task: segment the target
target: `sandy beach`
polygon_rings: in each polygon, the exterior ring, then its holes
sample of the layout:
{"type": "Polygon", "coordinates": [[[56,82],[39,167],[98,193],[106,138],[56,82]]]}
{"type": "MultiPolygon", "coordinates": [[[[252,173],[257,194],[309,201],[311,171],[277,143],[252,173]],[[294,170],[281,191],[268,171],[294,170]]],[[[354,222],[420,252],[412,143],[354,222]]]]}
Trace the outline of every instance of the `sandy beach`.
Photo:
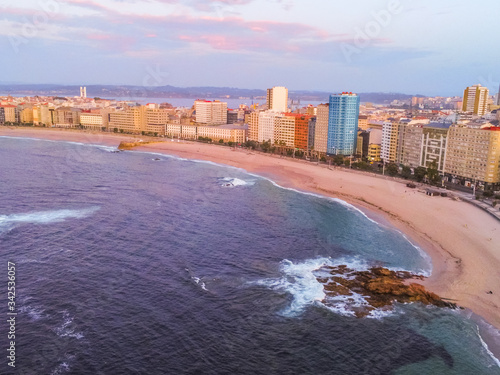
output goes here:
{"type": "MultiPolygon", "coordinates": [[[[237,167],[272,179],[282,186],[339,198],[357,206],[369,216],[380,222],[387,221],[406,234],[411,241],[421,247],[431,257],[433,265],[432,275],[424,281],[425,286],[442,297],[451,299],[459,305],[468,308],[485,319],[496,328],[500,328],[500,222],[473,205],[450,198],[428,196],[418,189],[408,189],[402,181],[387,177],[374,176],[359,172],[313,164],[308,162],[266,155],[256,152],[194,142],[167,141],[136,148],[140,150],[169,154],[192,159],[208,160],[237,167]]],[[[117,146],[122,140],[127,141],[146,137],[59,130],[0,127],[0,136],[40,138],[117,146]]],[[[497,355],[499,348],[491,348],[497,355]]]]}

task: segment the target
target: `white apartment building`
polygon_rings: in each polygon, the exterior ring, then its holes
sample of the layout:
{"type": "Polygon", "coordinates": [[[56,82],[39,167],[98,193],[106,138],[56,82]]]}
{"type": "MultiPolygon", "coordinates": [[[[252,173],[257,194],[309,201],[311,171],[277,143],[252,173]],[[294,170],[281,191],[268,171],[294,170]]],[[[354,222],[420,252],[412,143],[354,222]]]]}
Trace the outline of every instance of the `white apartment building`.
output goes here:
{"type": "Polygon", "coordinates": [[[274,87],[267,90],[267,102],[268,110],[271,110],[279,112],[288,112],[288,89],[284,87],[274,87]]]}
{"type": "Polygon", "coordinates": [[[258,124],[258,137],[257,141],[261,143],[270,140],[272,145],[276,142],[275,134],[275,130],[277,118],[280,117],[280,113],[273,111],[264,111],[259,113],[258,124]]]}
{"type": "Polygon", "coordinates": [[[380,158],[385,162],[392,162],[396,161],[397,150],[398,138],[398,133],[399,123],[387,121],[383,122],[382,129],[381,150],[380,158]]]}

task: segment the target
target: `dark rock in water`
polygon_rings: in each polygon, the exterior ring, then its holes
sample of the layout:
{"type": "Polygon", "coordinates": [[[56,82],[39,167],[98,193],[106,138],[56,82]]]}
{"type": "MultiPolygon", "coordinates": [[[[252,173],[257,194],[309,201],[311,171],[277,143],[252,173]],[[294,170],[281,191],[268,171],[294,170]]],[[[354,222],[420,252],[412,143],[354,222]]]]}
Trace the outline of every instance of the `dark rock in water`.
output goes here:
{"type": "Polygon", "coordinates": [[[420,302],[427,305],[434,305],[439,307],[458,308],[454,303],[446,302],[437,295],[425,289],[422,285],[415,283],[407,283],[406,280],[413,279],[423,279],[422,275],[415,275],[406,271],[394,271],[380,267],[374,267],[366,271],[357,271],[350,269],[344,265],[332,267],[331,266],[325,267],[332,276],[330,277],[318,277],[318,281],[324,285],[325,293],[329,296],[350,296],[356,293],[364,296],[368,304],[362,307],[356,308],[355,315],[358,317],[363,317],[367,315],[376,308],[382,308],[388,306],[392,306],[394,302],[406,303],[413,302],[420,302]]]}

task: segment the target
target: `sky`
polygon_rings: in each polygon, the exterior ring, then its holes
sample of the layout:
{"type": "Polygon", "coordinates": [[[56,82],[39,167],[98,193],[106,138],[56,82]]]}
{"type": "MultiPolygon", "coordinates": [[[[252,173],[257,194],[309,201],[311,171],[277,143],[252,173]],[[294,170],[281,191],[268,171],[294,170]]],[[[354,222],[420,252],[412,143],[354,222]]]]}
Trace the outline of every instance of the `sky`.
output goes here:
{"type": "Polygon", "coordinates": [[[183,87],[208,86],[260,89],[276,86],[285,86],[291,90],[373,92],[397,92],[409,94],[460,96],[466,86],[480,83],[496,94],[500,81],[500,49],[497,44],[498,17],[500,9],[499,0],[421,0],[417,1],[389,0],[142,0],[0,0],[0,47],[3,55],[0,61],[0,82],[69,84],[74,85],[110,84],[150,87],[168,85],[183,87]]]}

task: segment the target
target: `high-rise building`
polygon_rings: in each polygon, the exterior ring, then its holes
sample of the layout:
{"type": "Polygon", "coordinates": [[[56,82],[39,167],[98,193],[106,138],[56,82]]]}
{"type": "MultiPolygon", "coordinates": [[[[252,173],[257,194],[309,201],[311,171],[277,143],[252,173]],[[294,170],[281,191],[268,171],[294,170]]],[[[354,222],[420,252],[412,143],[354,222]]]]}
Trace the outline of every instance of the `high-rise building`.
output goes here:
{"type": "Polygon", "coordinates": [[[275,142],[277,133],[276,128],[277,118],[281,116],[278,112],[270,111],[259,112],[258,125],[258,137],[257,141],[263,143],[261,142],[270,141],[273,145],[275,142]]]}
{"type": "Polygon", "coordinates": [[[461,183],[466,186],[470,186],[477,183],[479,187],[488,190],[496,190],[500,189],[500,154],[497,149],[500,144],[500,127],[492,127],[484,129],[468,127],[457,125],[450,127],[448,134],[446,157],[444,172],[450,182],[457,183],[461,183]]]}
{"type": "Polygon", "coordinates": [[[259,137],[259,112],[255,111],[248,116],[248,137],[250,141],[258,141],[259,137]]]}
{"type": "Polygon", "coordinates": [[[499,88],[497,95],[497,101],[496,103],[499,107],[500,105],[500,85],[499,88]]]}
{"type": "Polygon", "coordinates": [[[267,90],[267,106],[269,110],[280,112],[288,112],[288,89],[284,87],[274,87],[267,90]]]}
{"type": "MultiPolygon", "coordinates": [[[[400,127],[405,121],[404,119],[400,123],[393,121],[389,121],[383,122],[382,129],[381,152],[381,159],[385,162],[395,162],[397,158],[398,150],[399,131],[400,127]]],[[[408,122],[410,120],[406,120],[408,122]]]]}
{"type": "Polygon", "coordinates": [[[227,124],[227,103],[216,100],[212,101],[202,100],[195,100],[196,121],[197,123],[208,124],[227,124]]]}
{"type": "Polygon", "coordinates": [[[23,108],[22,108],[20,112],[20,122],[23,123],[33,123],[33,107],[31,106],[27,106],[23,108]]]}
{"type": "Polygon", "coordinates": [[[278,113],[275,118],[274,135],[274,143],[283,146],[293,148],[295,141],[295,118],[292,116],[285,115],[281,113],[278,113]]]}
{"type": "Polygon", "coordinates": [[[328,132],[329,107],[329,104],[320,104],[317,108],[317,114],[315,130],[314,141],[314,150],[319,153],[326,154],[327,150],[328,132]]]}
{"type": "Polygon", "coordinates": [[[481,116],[485,114],[488,108],[488,104],[489,90],[485,87],[483,87],[479,84],[465,88],[464,92],[462,110],[464,112],[468,112],[476,114],[481,116]]]}
{"type": "Polygon", "coordinates": [[[423,131],[422,149],[420,166],[429,167],[432,162],[436,163],[437,168],[440,172],[444,172],[444,168],[446,153],[448,130],[452,123],[431,123],[424,126],[423,131]]]}
{"type": "Polygon", "coordinates": [[[309,149],[310,127],[310,120],[312,116],[302,114],[294,113],[286,113],[285,115],[287,118],[294,119],[294,139],[292,147],[305,151],[309,149]]]}
{"type": "Polygon", "coordinates": [[[309,119],[308,124],[309,122],[308,129],[308,151],[315,150],[315,143],[314,145],[315,137],[316,123],[317,117],[312,115],[309,119]]]}
{"type": "Polygon", "coordinates": [[[52,126],[54,123],[54,112],[52,108],[51,108],[46,104],[42,104],[34,107],[33,108],[33,121],[34,125],[45,126],[52,126]]]}
{"type": "Polygon", "coordinates": [[[2,105],[4,106],[0,106],[0,122],[1,124],[6,123],[17,123],[20,121],[19,117],[19,111],[16,106],[8,105],[2,105]]]}
{"type": "Polygon", "coordinates": [[[328,130],[327,154],[334,155],[353,155],[356,151],[356,144],[358,127],[359,107],[359,95],[347,92],[340,94],[330,95],[328,130]]]}
{"type": "Polygon", "coordinates": [[[400,123],[400,140],[398,150],[397,161],[401,164],[414,168],[419,167],[420,165],[422,147],[423,129],[424,124],[420,123],[412,124],[400,123]]]}
{"type": "Polygon", "coordinates": [[[80,97],[82,98],[86,98],[87,96],[86,87],[80,87],[80,97]]]}

